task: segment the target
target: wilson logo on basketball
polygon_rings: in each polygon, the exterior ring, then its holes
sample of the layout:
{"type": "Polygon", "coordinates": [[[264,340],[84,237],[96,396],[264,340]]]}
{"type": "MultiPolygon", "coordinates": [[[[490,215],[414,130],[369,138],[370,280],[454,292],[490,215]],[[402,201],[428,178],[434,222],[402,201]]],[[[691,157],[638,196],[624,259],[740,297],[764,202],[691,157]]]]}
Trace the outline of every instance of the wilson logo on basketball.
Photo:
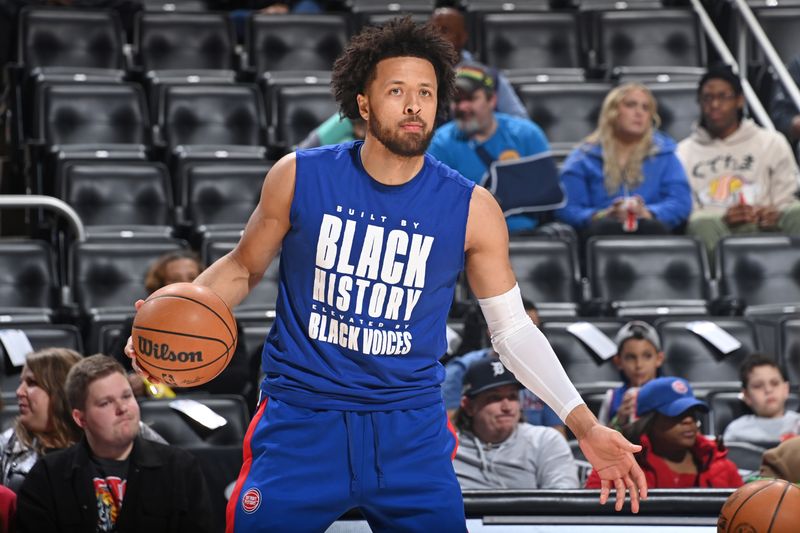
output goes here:
{"type": "Polygon", "coordinates": [[[172,350],[168,344],[164,343],[160,344],[156,343],[140,335],[138,337],[138,349],[136,353],[156,359],[168,361],[191,362],[203,362],[203,356],[202,351],[190,352],[176,352],[172,350]]]}
{"type": "Polygon", "coordinates": [[[260,491],[256,488],[249,488],[242,497],[242,507],[245,513],[250,514],[256,511],[260,506],[261,500],[261,496],[260,491]]]}

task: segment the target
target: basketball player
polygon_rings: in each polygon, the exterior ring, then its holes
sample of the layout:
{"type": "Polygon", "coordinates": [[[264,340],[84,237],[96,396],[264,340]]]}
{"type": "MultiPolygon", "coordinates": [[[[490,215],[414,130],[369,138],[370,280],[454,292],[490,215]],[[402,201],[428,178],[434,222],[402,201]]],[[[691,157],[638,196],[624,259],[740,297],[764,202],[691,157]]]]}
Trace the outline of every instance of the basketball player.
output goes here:
{"type": "Polygon", "coordinates": [[[547,341],[526,315],[508,258],[508,238],[503,214],[489,193],[425,154],[438,110],[445,110],[454,85],[452,47],[428,27],[415,26],[407,17],[357,35],[334,65],[333,90],[345,117],[362,117],[367,124],[366,140],[296,152],[278,161],[266,176],[260,200],[237,247],[202,273],[194,282],[209,286],[233,309],[259,280],[280,249],[280,284],[276,320],[264,346],[262,401],[244,440],[244,464],[229,503],[227,517],[228,532],[323,531],[349,509],[359,507],[374,531],[466,531],[462,498],[451,460],[457,444],[443,405],[440,384],[445,374],[437,358],[446,351],[445,326],[459,272],[465,267],[473,293],[478,297],[502,361],[530,389],[549,404],[579,438],[584,453],[602,477],[601,504],[614,486],[620,510],[628,487],[634,513],[648,489],[631,453],[640,450],[616,432],[598,424],[565,374],[547,341]]]}

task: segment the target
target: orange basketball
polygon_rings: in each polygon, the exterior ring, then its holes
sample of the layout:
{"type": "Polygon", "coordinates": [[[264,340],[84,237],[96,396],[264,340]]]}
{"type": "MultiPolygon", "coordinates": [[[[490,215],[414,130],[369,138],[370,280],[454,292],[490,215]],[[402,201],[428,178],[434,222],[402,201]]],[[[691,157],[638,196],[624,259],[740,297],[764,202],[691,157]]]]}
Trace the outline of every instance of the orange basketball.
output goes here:
{"type": "Polygon", "coordinates": [[[782,479],[765,479],[748,483],[736,491],[727,499],[720,512],[717,525],[717,533],[788,533],[797,531],[800,524],[800,487],[782,479]]]}
{"type": "Polygon", "coordinates": [[[235,320],[230,310],[223,300],[209,288],[191,283],[176,283],[164,287],[151,294],[137,312],[132,329],[132,338],[137,364],[151,375],[169,385],[180,387],[191,387],[203,384],[213,379],[225,369],[233,356],[237,342],[237,330],[235,320]]]}

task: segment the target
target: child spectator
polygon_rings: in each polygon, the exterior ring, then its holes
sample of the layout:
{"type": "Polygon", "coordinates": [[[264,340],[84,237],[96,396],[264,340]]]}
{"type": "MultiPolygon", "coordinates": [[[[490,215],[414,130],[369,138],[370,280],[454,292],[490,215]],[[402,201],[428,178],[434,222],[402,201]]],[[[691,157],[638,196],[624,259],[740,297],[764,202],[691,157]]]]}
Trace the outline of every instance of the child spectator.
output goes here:
{"type": "Polygon", "coordinates": [[[794,435],[800,422],[800,413],[786,410],[785,406],[789,393],[789,385],[785,373],[772,358],[762,354],[751,354],[742,364],[740,371],[743,401],[752,410],[753,414],[744,415],[732,421],[726,428],[722,439],[727,442],[740,441],[761,443],[770,442],[776,443],[794,435]]]}
{"type": "MultiPolygon", "coordinates": [[[[697,423],[699,412],[708,412],[707,404],[695,398],[688,382],[680,378],[662,377],[651,380],[641,387],[638,394],[636,414],[640,418],[626,427],[624,433],[627,438],[644,448],[635,457],[645,474],[649,488],[682,488],[701,487],[734,488],[741,486],[743,482],[734,463],[727,458],[727,452],[719,448],[714,441],[699,433],[697,423]]],[[[600,479],[594,470],[587,479],[586,488],[600,488],[600,479]]]]}
{"type": "Polygon", "coordinates": [[[619,352],[613,357],[613,361],[620,371],[624,384],[614,389],[609,389],[601,407],[598,419],[602,423],[619,429],[635,419],[636,397],[640,387],[658,376],[664,360],[664,354],[661,350],[660,339],[655,329],[644,321],[631,321],[624,325],[618,332],[615,339],[619,352]]]}

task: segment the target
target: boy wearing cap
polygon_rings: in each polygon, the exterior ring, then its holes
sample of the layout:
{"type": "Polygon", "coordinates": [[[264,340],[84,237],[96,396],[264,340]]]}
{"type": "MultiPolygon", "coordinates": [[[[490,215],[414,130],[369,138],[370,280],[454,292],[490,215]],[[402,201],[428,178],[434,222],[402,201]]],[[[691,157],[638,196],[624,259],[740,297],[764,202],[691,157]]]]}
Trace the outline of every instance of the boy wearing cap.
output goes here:
{"type": "Polygon", "coordinates": [[[685,169],[693,192],[693,211],[686,232],[699,238],[711,254],[720,238],[731,234],[776,231],[792,234],[800,234],[800,204],[794,196],[799,184],[798,169],[790,145],[784,136],[777,132],[764,129],[751,120],[743,118],[744,98],[740,80],[728,66],[710,68],[700,81],[697,94],[701,117],[692,134],[678,144],[677,154],[685,169]]]}
{"type": "Polygon", "coordinates": [[[620,329],[615,337],[615,343],[618,347],[618,352],[613,358],[613,362],[618,368],[624,384],[614,389],[609,389],[601,406],[598,418],[600,422],[619,429],[635,418],[636,398],[640,387],[658,376],[664,361],[659,335],[651,325],[642,321],[635,320],[627,323],[620,329]]]}
{"type": "MultiPolygon", "coordinates": [[[[644,472],[650,488],[687,488],[696,487],[735,488],[741,486],[743,482],[735,464],[727,458],[727,451],[719,449],[715,441],[704,436],[699,432],[697,421],[700,412],[708,412],[707,405],[695,397],[689,383],[681,378],[661,377],[652,380],[643,385],[638,393],[636,410],[637,420],[625,427],[623,434],[633,442],[642,445],[642,452],[635,457],[644,472]]],[[[600,479],[593,470],[587,481],[586,488],[600,488],[600,479]]]]}
{"type": "Polygon", "coordinates": [[[786,410],[786,404],[789,394],[789,384],[784,371],[774,360],[764,354],[752,354],[743,361],[740,370],[742,385],[742,398],[753,413],[739,417],[731,422],[725,429],[723,436],[724,442],[740,441],[761,443],[774,443],[794,436],[800,423],[800,413],[786,410]]]}
{"type": "Polygon", "coordinates": [[[561,489],[578,487],[577,467],[568,444],[558,432],[550,427],[534,426],[522,421],[519,391],[522,386],[498,359],[485,358],[470,367],[465,376],[464,391],[456,421],[458,431],[459,445],[454,461],[454,468],[462,489],[561,489]]]}
{"type": "MultiPolygon", "coordinates": [[[[497,98],[494,78],[486,68],[478,64],[464,64],[456,70],[456,90],[451,109],[454,119],[436,130],[428,151],[434,157],[473,182],[480,183],[493,161],[506,161],[534,155],[549,151],[549,144],[541,128],[532,121],[495,111],[497,98]]],[[[510,232],[530,230],[536,227],[536,220],[522,215],[515,215],[507,218],[508,227],[510,232]]]]}

